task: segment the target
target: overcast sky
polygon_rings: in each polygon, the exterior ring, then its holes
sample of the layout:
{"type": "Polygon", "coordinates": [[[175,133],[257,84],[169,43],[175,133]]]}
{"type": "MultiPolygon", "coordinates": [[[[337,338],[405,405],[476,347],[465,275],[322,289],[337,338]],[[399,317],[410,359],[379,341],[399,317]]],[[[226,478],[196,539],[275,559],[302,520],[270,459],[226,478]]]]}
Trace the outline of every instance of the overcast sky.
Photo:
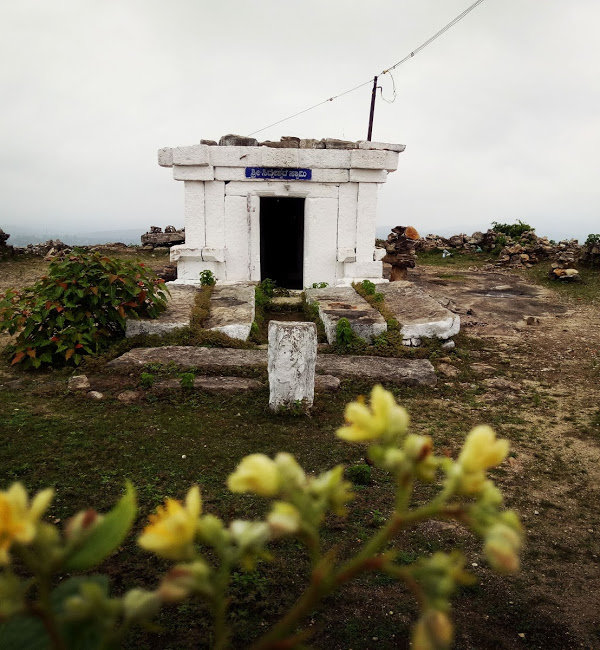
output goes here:
{"type": "MultiPolygon", "coordinates": [[[[183,185],[173,180],[170,169],[157,167],[156,149],[166,146],[187,145],[233,132],[246,134],[359,84],[397,62],[471,4],[470,0],[221,0],[214,2],[195,0],[17,0],[0,6],[0,228],[12,224],[61,231],[102,230],[183,224],[183,185]]],[[[600,232],[600,2],[596,0],[486,0],[456,26],[393,73],[398,94],[395,103],[377,102],[373,140],[407,144],[398,168],[380,190],[379,225],[413,225],[423,234],[484,230],[494,221],[525,220],[554,239],[600,232]]],[[[365,139],[371,88],[367,87],[256,135],[260,139],[279,139],[280,135],[365,139]]],[[[385,98],[392,96],[391,78],[381,78],[385,98]]]]}

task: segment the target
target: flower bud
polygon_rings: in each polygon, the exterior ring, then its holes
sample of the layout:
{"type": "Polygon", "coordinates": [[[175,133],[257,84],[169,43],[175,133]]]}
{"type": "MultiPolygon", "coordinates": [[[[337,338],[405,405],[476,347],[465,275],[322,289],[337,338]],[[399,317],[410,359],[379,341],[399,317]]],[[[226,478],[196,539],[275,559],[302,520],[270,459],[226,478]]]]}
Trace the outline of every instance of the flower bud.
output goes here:
{"type": "Polygon", "coordinates": [[[498,523],[491,527],[486,536],[484,551],[490,565],[494,570],[500,573],[513,573],[517,571],[519,567],[519,558],[518,553],[522,545],[522,541],[518,532],[503,523],[498,523]]]}
{"type": "Polygon", "coordinates": [[[272,537],[275,538],[293,534],[299,531],[301,520],[300,512],[290,503],[278,501],[274,504],[272,509],[266,520],[270,527],[272,537]]]}
{"type": "Polygon", "coordinates": [[[211,546],[216,547],[224,545],[227,542],[229,534],[225,529],[222,520],[212,514],[208,514],[201,517],[198,522],[198,533],[201,540],[205,543],[211,546]]]}
{"type": "Polygon", "coordinates": [[[292,454],[282,452],[277,454],[275,458],[275,462],[279,470],[282,484],[288,488],[302,489],[306,483],[306,476],[304,471],[292,454]]]}
{"type": "Polygon", "coordinates": [[[269,538],[269,528],[267,524],[263,522],[254,522],[243,520],[234,520],[230,525],[230,532],[234,541],[242,550],[259,548],[263,546],[269,538]]]}
{"type": "Polygon", "coordinates": [[[75,543],[81,542],[102,520],[103,516],[98,514],[94,509],[87,509],[89,510],[81,511],[66,521],[65,530],[65,538],[69,541],[75,543]]]}
{"type": "Polygon", "coordinates": [[[231,492],[239,492],[243,493],[248,492],[267,497],[274,496],[279,492],[280,486],[280,474],[277,466],[275,462],[263,454],[252,454],[242,459],[235,471],[228,477],[227,486],[231,492]]]}
{"type": "Polygon", "coordinates": [[[139,588],[135,588],[126,593],[123,599],[124,616],[127,621],[147,621],[156,615],[159,611],[161,602],[157,592],[151,592],[139,588]]]}
{"type": "Polygon", "coordinates": [[[423,461],[426,457],[430,455],[433,449],[433,443],[431,437],[413,434],[406,437],[404,445],[404,450],[408,458],[416,463],[423,461]]]}
{"type": "Polygon", "coordinates": [[[327,504],[335,514],[342,516],[346,514],[347,510],[345,504],[354,498],[354,494],[351,491],[351,483],[343,480],[344,467],[341,464],[331,470],[323,473],[317,477],[311,480],[310,491],[314,495],[325,499],[327,504]]]}
{"type": "Polygon", "coordinates": [[[396,472],[406,465],[407,459],[405,452],[397,448],[393,447],[385,450],[383,453],[380,466],[385,469],[391,472],[396,472]]]}
{"type": "Polygon", "coordinates": [[[424,612],[414,628],[412,639],[414,650],[445,650],[450,647],[453,637],[453,629],[452,624],[448,616],[444,612],[437,610],[431,609],[424,612]]]}
{"type": "Polygon", "coordinates": [[[187,598],[190,594],[195,593],[207,595],[211,595],[213,590],[210,579],[210,569],[207,563],[202,560],[198,560],[192,563],[184,565],[177,565],[166,574],[161,582],[157,593],[160,599],[165,602],[179,602],[187,598]]]}

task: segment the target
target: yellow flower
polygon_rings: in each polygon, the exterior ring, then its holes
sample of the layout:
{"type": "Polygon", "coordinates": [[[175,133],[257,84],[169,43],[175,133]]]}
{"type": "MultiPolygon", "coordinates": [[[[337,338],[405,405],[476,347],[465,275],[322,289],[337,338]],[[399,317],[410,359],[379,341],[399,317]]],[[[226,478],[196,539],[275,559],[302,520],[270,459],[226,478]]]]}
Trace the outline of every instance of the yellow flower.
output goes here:
{"type": "Polygon", "coordinates": [[[191,545],[195,539],[198,521],[202,506],[199,486],[193,486],[188,492],[185,503],[169,498],[165,499],[165,504],[157,508],[156,513],[149,516],[149,523],[144,530],[138,540],[139,545],[145,549],[151,551],[164,558],[179,560],[188,558],[191,553],[191,545]]]}
{"type": "Polygon", "coordinates": [[[345,415],[347,426],[341,427],[336,434],[340,438],[352,442],[358,442],[374,440],[381,438],[387,441],[395,440],[407,431],[409,423],[409,415],[405,409],[397,405],[392,394],[384,389],[379,385],[375,385],[371,393],[371,404],[370,408],[358,401],[352,402],[346,406],[345,415]]]}
{"type": "Polygon", "coordinates": [[[258,495],[267,497],[274,496],[279,492],[281,480],[280,472],[275,462],[263,454],[252,454],[242,459],[235,471],[228,477],[227,486],[231,492],[250,492],[258,495]]]}
{"type": "Polygon", "coordinates": [[[465,472],[471,473],[485,470],[498,465],[506,458],[509,450],[509,444],[507,440],[497,440],[496,435],[492,428],[486,425],[482,425],[474,428],[468,435],[458,460],[465,472]]]}
{"type": "Polygon", "coordinates": [[[9,560],[8,550],[13,543],[29,544],[36,537],[36,525],[41,517],[48,507],[54,495],[54,490],[48,489],[38,493],[30,503],[26,490],[21,483],[15,483],[6,491],[0,492],[0,564],[6,564],[9,560]]]}

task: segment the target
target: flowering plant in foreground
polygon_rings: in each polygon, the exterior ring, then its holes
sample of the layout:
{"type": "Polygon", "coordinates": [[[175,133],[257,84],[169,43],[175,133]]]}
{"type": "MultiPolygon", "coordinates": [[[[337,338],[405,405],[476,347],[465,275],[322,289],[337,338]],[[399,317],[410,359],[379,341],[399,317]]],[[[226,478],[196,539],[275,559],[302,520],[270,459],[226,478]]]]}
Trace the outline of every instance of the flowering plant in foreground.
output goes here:
{"type": "Polygon", "coordinates": [[[346,425],[337,430],[337,436],[351,443],[369,443],[368,454],[375,465],[392,474],[395,482],[395,507],[389,518],[352,558],[341,559],[336,548],[323,549],[319,529],[329,511],[343,517],[353,496],[341,465],[319,475],[307,475],[291,454],[279,453],[272,459],[260,453],[245,457],[227,480],[228,490],[273,499],[265,521],[234,520],[228,525],[212,514],[203,514],[200,489],[193,485],[183,502],[168,498],[151,516],[137,542],[143,549],[175,563],[153,590],[134,588],[118,598],[109,595],[107,578],[97,575],[66,578],[53,589],[54,575],[90,570],[113,552],[126,537],[136,516],[136,495],[131,484],[113,510],[103,516],[92,510],[79,512],[67,522],[63,531],[41,520],[54,495],[52,490],[43,490],[30,501],[24,487],[17,483],[0,494],[0,638],[6,647],[99,648],[116,647],[133,624],[148,625],[163,605],[193,598],[205,601],[214,616],[213,648],[230,648],[231,636],[228,620],[228,592],[232,571],[252,569],[259,558],[270,558],[266,548],[272,539],[294,536],[308,548],[313,568],[305,590],[286,615],[252,644],[252,650],[301,647],[310,633],[301,626],[308,615],[335,589],[367,570],[382,572],[406,584],[417,599],[422,613],[413,630],[413,647],[420,650],[449,648],[454,633],[449,615],[451,597],[457,587],[474,581],[464,568],[465,559],[461,552],[435,553],[406,566],[397,562],[400,532],[428,519],[455,519],[482,539],[488,563],[499,574],[517,571],[523,532],[515,512],[501,509],[502,495],[486,476],[486,470],[502,463],[508,452],[508,441],[498,440],[490,427],[478,426],[469,433],[457,460],[434,454],[432,438],[408,433],[409,415],[382,386],[374,386],[369,405],[359,400],[346,406],[346,425]],[[437,495],[425,504],[414,504],[413,489],[418,482],[439,484],[437,495]],[[28,579],[12,570],[14,557],[32,574],[28,579]]]}

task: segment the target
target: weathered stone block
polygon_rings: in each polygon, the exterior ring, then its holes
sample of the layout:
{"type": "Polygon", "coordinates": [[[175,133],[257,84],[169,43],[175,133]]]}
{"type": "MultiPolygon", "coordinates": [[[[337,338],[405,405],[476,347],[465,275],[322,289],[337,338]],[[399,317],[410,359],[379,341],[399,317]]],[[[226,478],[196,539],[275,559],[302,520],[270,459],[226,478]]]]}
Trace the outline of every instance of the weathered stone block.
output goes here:
{"type": "Polygon", "coordinates": [[[348,141],[332,138],[325,138],[324,141],[326,149],[344,149],[348,150],[357,148],[357,143],[353,141],[348,141]]]}
{"type": "Polygon", "coordinates": [[[214,180],[214,168],[211,166],[199,166],[195,165],[187,166],[183,166],[173,165],[173,176],[175,180],[181,180],[185,181],[189,180],[198,181],[210,181],[214,180]]]}
{"type": "Polygon", "coordinates": [[[221,137],[219,141],[219,146],[258,146],[258,142],[257,139],[250,137],[242,136],[234,134],[228,134],[221,137]]]}
{"type": "Polygon", "coordinates": [[[377,150],[362,150],[358,149],[351,152],[351,167],[362,169],[386,169],[390,171],[397,169],[398,153],[389,151],[377,150]]]}
{"type": "Polygon", "coordinates": [[[173,157],[173,164],[185,166],[193,165],[198,166],[205,166],[209,164],[208,146],[203,144],[194,145],[174,148],[172,153],[173,157]]]}
{"type": "Polygon", "coordinates": [[[337,168],[348,169],[350,166],[350,155],[352,152],[348,150],[326,150],[298,149],[298,166],[304,168],[310,168],[314,169],[323,168],[337,168]]]}
{"type": "Polygon", "coordinates": [[[173,148],[167,147],[158,150],[158,165],[165,167],[173,167],[173,148]]]}
{"type": "Polygon", "coordinates": [[[269,404],[272,409],[291,406],[298,402],[302,402],[307,407],[312,406],[314,398],[315,372],[317,353],[317,332],[315,323],[284,322],[272,321],[269,324],[268,339],[269,343],[268,358],[269,387],[270,389],[269,404]]]}
{"type": "Polygon", "coordinates": [[[299,148],[306,149],[325,149],[325,144],[323,141],[315,139],[300,139],[299,148]]]}
{"type": "Polygon", "coordinates": [[[285,148],[280,149],[265,147],[262,150],[262,165],[265,167],[298,167],[298,149],[285,148]]]}
{"type": "Polygon", "coordinates": [[[314,169],[312,172],[312,182],[337,183],[347,183],[349,179],[349,175],[348,170],[342,169],[314,169]]]}
{"type": "Polygon", "coordinates": [[[206,329],[219,331],[233,338],[241,340],[247,340],[255,314],[255,290],[253,285],[241,283],[237,283],[233,285],[226,285],[216,284],[211,295],[210,310],[210,317],[204,325],[206,329]]]}
{"type": "Polygon", "coordinates": [[[349,182],[383,183],[387,181],[387,170],[381,169],[357,169],[351,168],[349,171],[349,182]]]}
{"type": "Polygon", "coordinates": [[[387,330],[387,325],[382,315],[375,309],[351,287],[330,287],[323,289],[307,289],[305,293],[307,301],[311,304],[316,303],[318,306],[319,314],[324,326],[328,342],[333,345],[336,341],[338,321],[342,318],[347,318],[354,333],[370,343],[377,336],[387,330]]]}
{"type": "Polygon", "coordinates": [[[262,153],[264,149],[257,146],[231,146],[229,147],[213,147],[209,148],[210,164],[214,166],[231,167],[262,166],[262,153]]]}
{"type": "Polygon", "coordinates": [[[383,143],[379,142],[365,141],[359,141],[355,144],[357,144],[359,149],[370,150],[387,150],[395,152],[400,153],[404,151],[407,145],[401,144],[383,143]]]}

